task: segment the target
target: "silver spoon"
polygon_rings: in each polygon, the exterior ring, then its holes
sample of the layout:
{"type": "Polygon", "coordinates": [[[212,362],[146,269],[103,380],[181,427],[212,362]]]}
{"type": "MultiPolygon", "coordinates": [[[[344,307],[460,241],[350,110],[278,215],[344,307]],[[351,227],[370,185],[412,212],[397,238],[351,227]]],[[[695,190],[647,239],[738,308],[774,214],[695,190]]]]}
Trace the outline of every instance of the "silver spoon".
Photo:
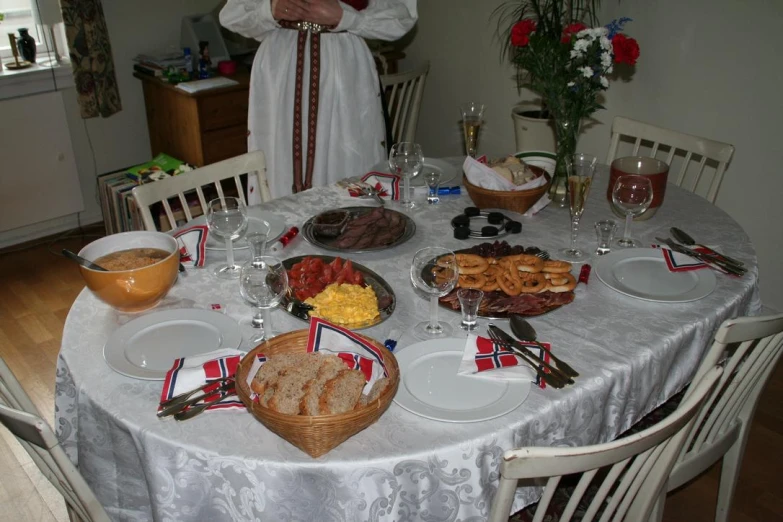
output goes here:
{"type": "MultiPolygon", "coordinates": [[[[536,341],[537,334],[533,326],[525,319],[521,316],[515,314],[510,316],[510,327],[515,336],[521,340],[532,342],[544,349],[543,345],[536,341]]],[[[571,377],[576,377],[580,375],[566,363],[561,360],[550,351],[549,355],[556,364],[558,368],[571,377]]]]}
{"type": "Polygon", "coordinates": [[[63,249],[62,253],[65,257],[75,261],[81,265],[87,268],[98,271],[109,271],[103,267],[92,262],[78,255],[67,249],[63,249]]]}
{"type": "MultiPolygon", "coordinates": [[[[681,243],[687,246],[693,246],[697,244],[693,238],[683,230],[676,227],[673,227],[669,229],[674,238],[681,243]]],[[[742,262],[720,253],[708,247],[703,247],[708,249],[713,254],[721,258],[727,262],[738,267],[743,267],[744,263],[742,262]]]]}

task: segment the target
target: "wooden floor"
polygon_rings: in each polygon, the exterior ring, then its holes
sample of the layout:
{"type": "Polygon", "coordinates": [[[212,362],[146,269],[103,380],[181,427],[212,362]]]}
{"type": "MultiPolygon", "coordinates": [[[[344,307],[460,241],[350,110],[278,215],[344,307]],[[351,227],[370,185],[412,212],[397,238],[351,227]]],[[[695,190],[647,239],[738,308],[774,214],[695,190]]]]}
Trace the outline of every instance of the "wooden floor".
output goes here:
{"type": "MultiPolygon", "coordinates": [[[[77,267],[72,262],[49,251],[59,252],[66,247],[76,252],[93,238],[78,236],[16,252],[0,253],[0,355],[12,369],[46,418],[52,423],[54,410],[53,395],[56,362],[63,327],[69,308],[83,286],[77,267]]],[[[783,438],[783,365],[779,365],[760,400],[753,424],[730,520],[738,522],[766,522],[783,520],[783,438]]],[[[41,475],[22,449],[5,429],[0,429],[0,521],[67,521],[63,500],[41,475]]],[[[706,522],[712,520],[720,468],[718,464],[701,477],[680,490],[669,495],[664,520],[668,522],[706,522]]]]}

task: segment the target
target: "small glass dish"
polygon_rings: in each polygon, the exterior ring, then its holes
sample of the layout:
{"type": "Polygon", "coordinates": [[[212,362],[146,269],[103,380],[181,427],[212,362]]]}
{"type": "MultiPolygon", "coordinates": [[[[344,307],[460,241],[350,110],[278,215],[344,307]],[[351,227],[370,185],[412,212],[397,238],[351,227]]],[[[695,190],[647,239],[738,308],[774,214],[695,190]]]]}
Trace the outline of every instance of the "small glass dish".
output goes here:
{"type": "Polygon", "coordinates": [[[335,237],[339,236],[350,218],[350,212],[345,210],[332,210],[320,214],[313,219],[313,231],[316,235],[326,237],[335,237]]]}

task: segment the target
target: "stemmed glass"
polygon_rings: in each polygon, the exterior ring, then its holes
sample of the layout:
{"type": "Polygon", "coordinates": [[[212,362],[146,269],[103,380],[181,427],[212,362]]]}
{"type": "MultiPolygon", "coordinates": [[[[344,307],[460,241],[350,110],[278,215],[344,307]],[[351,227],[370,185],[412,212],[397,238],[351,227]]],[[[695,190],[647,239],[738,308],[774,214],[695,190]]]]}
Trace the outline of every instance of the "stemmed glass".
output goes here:
{"type": "Polygon", "coordinates": [[[246,207],[238,197],[225,197],[211,200],[206,207],[207,221],[210,232],[224,238],[227,260],[227,265],[220,265],[215,270],[215,274],[221,279],[234,279],[239,277],[241,267],[234,262],[233,242],[247,226],[246,207]]]}
{"type": "Polygon", "coordinates": [[[567,194],[570,207],[571,223],[571,247],[560,250],[560,257],[568,261],[577,262],[583,261],[589,257],[588,253],[577,248],[576,243],[580,221],[592,182],[597,161],[596,157],[578,152],[567,159],[566,164],[568,174],[567,187],[567,194]]]}
{"type": "Polygon", "coordinates": [[[274,336],[271,324],[271,309],[278,305],[288,290],[288,279],[287,272],[280,260],[271,256],[256,256],[241,269],[240,282],[240,295],[257,310],[250,323],[252,327],[261,330],[250,339],[250,343],[259,343],[274,336]]]}
{"type": "Polygon", "coordinates": [[[403,176],[403,196],[400,204],[404,208],[411,209],[415,206],[410,196],[410,179],[420,173],[423,168],[423,156],[421,147],[419,144],[411,142],[400,142],[392,146],[389,157],[389,164],[391,172],[403,176]]]}
{"type": "Polygon", "coordinates": [[[456,257],[452,251],[439,247],[428,247],[418,251],[415,255],[411,267],[411,280],[414,287],[429,295],[430,299],[430,320],[416,324],[413,332],[416,337],[423,340],[446,337],[452,333],[452,327],[447,323],[438,321],[438,299],[452,291],[456,285],[459,275],[456,257]]]}
{"type": "Polygon", "coordinates": [[[475,158],[477,153],[478,136],[483,120],[483,112],[486,107],[482,104],[474,102],[468,102],[460,107],[461,111],[466,151],[469,156],[475,158]]]}
{"type": "Polygon", "coordinates": [[[631,238],[631,225],[634,217],[642,214],[648,209],[653,199],[653,191],[650,179],[644,176],[636,175],[623,175],[618,178],[612,190],[612,202],[626,213],[624,236],[616,241],[617,246],[625,248],[637,247],[641,246],[641,242],[631,238]]]}

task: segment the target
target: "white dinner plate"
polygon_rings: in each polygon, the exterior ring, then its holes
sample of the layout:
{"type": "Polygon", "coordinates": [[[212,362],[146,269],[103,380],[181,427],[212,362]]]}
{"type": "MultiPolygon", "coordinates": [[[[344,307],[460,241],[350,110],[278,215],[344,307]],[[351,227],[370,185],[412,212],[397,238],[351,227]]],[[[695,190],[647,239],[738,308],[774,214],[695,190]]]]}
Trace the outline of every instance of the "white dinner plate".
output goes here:
{"type": "MultiPolygon", "coordinates": [[[[424,187],[426,183],[422,174],[433,171],[440,172],[441,177],[439,182],[440,186],[446,186],[457,176],[457,168],[445,161],[431,158],[424,158],[424,167],[420,173],[412,178],[410,182],[412,187],[424,187]]],[[[388,162],[384,161],[374,166],[372,171],[386,173],[390,173],[388,162]]]]}
{"type": "Polygon", "coordinates": [[[118,328],[109,338],[104,347],[104,358],[111,368],[121,374],[138,379],[151,380],[163,380],[175,359],[209,352],[222,348],[238,348],[243,340],[238,323],[224,314],[208,310],[196,309],[174,309],[151,313],[132,320],[118,328]]]}
{"type": "Polygon", "coordinates": [[[631,248],[611,252],[599,258],[596,264],[596,274],[603,283],[616,291],[631,297],[648,301],[676,303],[694,301],[708,296],[716,288],[716,277],[711,269],[677,272],[670,272],[660,249],[648,248],[631,248]]]}
{"type": "Polygon", "coordinates": [[[545,151],[523,151],[515,154],[516,157],[522,159],[525,163],[542,168],[551,175],[554,174],[556,162],[556,156],[554,153],[545,151]]]}
{"type": "MultiPolygon", "coordinates": [[[[252,233],[255,228],[263,221],[267,221],[270,225],[269,242],[276,240],[285,232],[286,225],[284,220],[272,212],[266,211],[256,207],[249,207],[247,210],[248,224],[247,229],[241,233],[239,237],[234,240],[233,249],[246,249],[250,247],[244,237],[248,232],[252,233]]],[[[210,234],[207,239],[206,250],[212,250],[225,251],[225,243],[220,237],[210,234]]],[[[206,220],[205,216],[200,216],[189,223],[188,225],[206,224],[206,220]]]]}
{"type": "Polygon", "coordinates": [[[466,340],[450,338],[419,342],[394,353],[400,369],[401,382],[394,400],[401,407],[417,415],[434,420],[449,422],[477,422],[499,417],[515,409],[524,402],[530,391],[531,381],[509,381],[480,377],[464,376],[457,373],[466,340]]]}

